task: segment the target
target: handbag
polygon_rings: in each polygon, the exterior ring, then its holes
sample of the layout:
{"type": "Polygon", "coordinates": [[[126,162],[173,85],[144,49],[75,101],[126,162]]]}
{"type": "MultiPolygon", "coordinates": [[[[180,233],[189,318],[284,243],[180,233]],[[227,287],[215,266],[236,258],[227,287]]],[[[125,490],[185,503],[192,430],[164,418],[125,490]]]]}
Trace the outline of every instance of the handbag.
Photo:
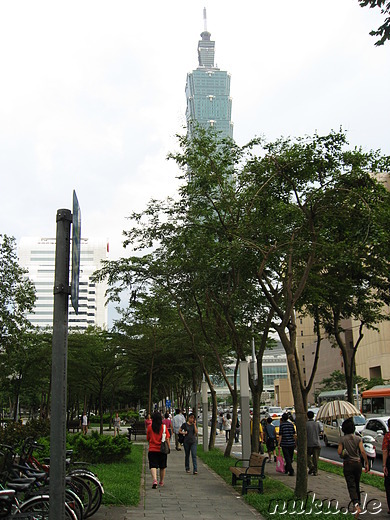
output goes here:
{"type": "Polygon", "coordinates": [[[277,457],[276,458],[276,471],[281,473],[285,473],[285,465],[283,457],[280,454],[280,448],[279,448],[277,457]]]}
{"type": "Polygon", "coordinates": [[[164,423],[163,428],[162,440],[161,443],[160,452],[164,454],[169,454],[170,452],[170,450],[168,442],[166,439],[166,426],[164,423]]]}

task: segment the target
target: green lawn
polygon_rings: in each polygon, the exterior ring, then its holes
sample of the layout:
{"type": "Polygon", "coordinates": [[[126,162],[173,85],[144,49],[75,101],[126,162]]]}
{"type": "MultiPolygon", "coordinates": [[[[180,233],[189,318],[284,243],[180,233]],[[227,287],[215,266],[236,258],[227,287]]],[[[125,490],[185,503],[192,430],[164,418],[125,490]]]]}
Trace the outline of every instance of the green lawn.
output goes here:
{"type": "Polygon", "coordinates": [[[97,464],[90,468],[95,473],[103,484],[105,492],[103,499],[103,504],[108,505],[119,505],[138,506],[140,499],[140,490],[143,462],[143,445],[132,444],[131,452],[122,462],[109,464],[97,464]]]}

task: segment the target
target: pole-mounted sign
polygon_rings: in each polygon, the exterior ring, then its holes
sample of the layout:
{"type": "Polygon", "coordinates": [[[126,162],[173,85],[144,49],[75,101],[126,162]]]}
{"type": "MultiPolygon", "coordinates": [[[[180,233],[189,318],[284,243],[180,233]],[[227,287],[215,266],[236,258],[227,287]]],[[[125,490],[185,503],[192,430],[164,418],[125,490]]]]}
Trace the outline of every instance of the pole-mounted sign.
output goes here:
{"type": "Polygon", "coordinates": [[[76,314],[78,314],[79,294],[79,284],[80,262],[81,231],[81,212],[76,193],[74,189],[73,194],[73,204],[72,227],[72,254],[71,289],[71,302],[76,314]]]}
{"type": "Polygon", "coordinates": [[[66,453],[67,381],[67,348],[68,332],[69,292],[74,310],[78,314],[79,284],[81,221],[81,213],[76,194],[74,190],[73,195],[73,216],[69,209],[61,209],[57,211],[57,223],[54,290],[53,331],[52,362],[52,375],[50,445],[50,487],[49,520],[57,520],[65,518],[66,453]],[[72,223],[72,268],[71,287],[69,288],[70,242],[71,234],[70,230],[72,223]]]}

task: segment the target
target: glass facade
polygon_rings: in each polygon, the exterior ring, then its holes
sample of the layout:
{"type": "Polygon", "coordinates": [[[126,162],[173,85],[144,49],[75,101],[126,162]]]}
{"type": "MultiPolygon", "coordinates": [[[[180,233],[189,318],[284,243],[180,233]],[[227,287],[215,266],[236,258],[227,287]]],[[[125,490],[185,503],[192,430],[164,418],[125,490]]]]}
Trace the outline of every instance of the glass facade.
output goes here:
{"type": "MultiPolygon", "coordinates": [[[[53,293],[55,266],[55,251],[56,243],[54,238],[30,237],[22,237],[18,251],[21,265],[29,270],[29,277],[35,284],[37,298],[33,313],[27,316],[33,325],[44,327],[51,327],[53,322],[54,297],[53,293]]],[[[79,311],[77,315],[69,304],[69,315],[68,319],[69,327],[76,327],[82,329],[96,325],[103,328],[107,328],[107,308],[105,304],[105,297],[106,283],[95,284],[91,279],[92,273],[100,267],[100,261],[107,259],[107,241],[103,239],[81,239],[79,298],[79,311]]]]}
{"type": "Polygon", "coordinates": [[[231,121],[232,103],[230,95],[230,75],[225,71],[223,71],[214,65],[215,47],[215,42],[210,39],[211,34],[206,30],[201,33],[202,40],[198,41],[198,57],[199,67],[187,75],[186,90],[187,107],[186,110],[187,130],[190,136],[195,124],[199,125],[206,128],[212,128],[219,132],[221,138],[226,137],[233,138],[233,125],[231,121]]]}

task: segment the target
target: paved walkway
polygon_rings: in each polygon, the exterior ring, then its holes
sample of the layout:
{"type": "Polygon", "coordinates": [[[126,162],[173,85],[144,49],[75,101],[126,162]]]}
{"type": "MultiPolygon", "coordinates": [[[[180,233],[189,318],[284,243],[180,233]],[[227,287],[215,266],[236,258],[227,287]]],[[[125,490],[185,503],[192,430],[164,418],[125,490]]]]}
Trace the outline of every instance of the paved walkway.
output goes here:
{"type": "Polygon", "coordinates": [[[138,518],[143,518],[167,520],[186,519],[197,519],[251,520],[263,518],[258,512],[246,504],[239,494],[210,469],[198,458],[198,475],[186,474],[184,466],[184,450],[180,451],[173,450],[168,457],[168,465],[164,488],[152,489],[152,480],[146,461],[143,481],[141,487],[143,493],[140,506],[136,508],[124,507],[101,507],[98,513],[91,518],[95,520],[128,520],[138,518]]]}

